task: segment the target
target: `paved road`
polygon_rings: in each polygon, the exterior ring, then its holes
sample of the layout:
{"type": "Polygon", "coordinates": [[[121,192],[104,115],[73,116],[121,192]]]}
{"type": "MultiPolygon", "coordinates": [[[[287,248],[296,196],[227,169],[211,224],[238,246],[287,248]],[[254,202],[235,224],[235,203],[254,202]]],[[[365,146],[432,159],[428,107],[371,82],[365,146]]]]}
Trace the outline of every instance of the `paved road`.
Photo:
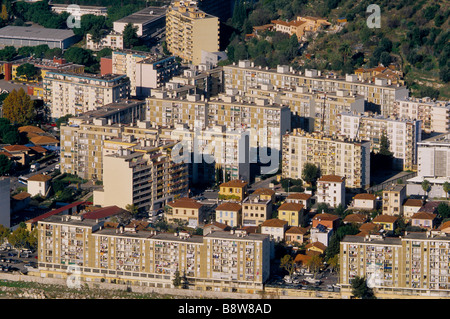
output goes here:
{"type": "MultiPolygon", "coordinates": [[[[50,173],[55,167],[59,161],[59,157],[57,157],[53,160],[50,160],[45,163],[41,163],[41,168],[36,172],[29,172],[29,170],[26,170],[22,172],[25,174],[19,175],[19,176],[23,176],[28,178],[36,174],[50,173]]],[[[18,182],[18,176],[11,176],[10,177],[11,185],[11,189],[15,190],[19,187],[23,187],[27,185],[18,182]]]]}

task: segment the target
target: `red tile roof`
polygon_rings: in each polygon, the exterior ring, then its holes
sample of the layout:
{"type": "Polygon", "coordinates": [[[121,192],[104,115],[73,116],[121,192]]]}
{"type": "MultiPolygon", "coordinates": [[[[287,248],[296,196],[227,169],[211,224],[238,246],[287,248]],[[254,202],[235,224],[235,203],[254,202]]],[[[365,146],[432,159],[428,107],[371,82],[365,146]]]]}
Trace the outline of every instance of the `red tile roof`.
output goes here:
{"type": "Polygon", "coordinates": [[[221,211],[219,210],[228,211],[238,211],[242,209],[242,207],[240,204],[231,202],[227,202],[223,203],[216,208],[216,211],[221,211]]]}
{"type": "Polygon", "coordinates": [[[317,181],[320,182],[334,182],[339,183],[344,181],[345,177],[343,177],[335,175],[324,175],[317,181]]]}
{"type": "Polygon", "coordinates": [[[354,196],[354,199],[369,200],[375,200],[376,198],[377,197],[373,194],[365,193],[360,193],[362,194],[358,194],[354,196]]]}
{"type": "Polygon", "coordinates": [[[266,227],[283,227],[289,223],[286,221],[275,218],[272,219],[269,219],[265,221],[261,224],[261,226],[266,227]]]}
{"type": "Polygon", "coordinates": [[[76,207],[83,205],[84,205],[88,202],[83,201],[79,201],[71,204],[67,205],[66,205],[57,209],[55,209],[42,215],[36,217],[27,221],[27,223],[35,223],[46,218],[60,213],[71,208],[76,207]]]}
{"type": "Polygon", "coordinates": [[[296,203],[283,203],[278,209],[278,211],[284,211],[282,210],[289,211],[301,211],[304,207],[304,205],[296,203]]]}
{"type": "Polygon", "coordinates": [[[83,214],[83,218],[88,219],[100,219],[105,218],[116,215],[121,213],[125,213],[127,211],[117,206],[107,206],[109,207],[105,207],[93,210],[83,214]]]}

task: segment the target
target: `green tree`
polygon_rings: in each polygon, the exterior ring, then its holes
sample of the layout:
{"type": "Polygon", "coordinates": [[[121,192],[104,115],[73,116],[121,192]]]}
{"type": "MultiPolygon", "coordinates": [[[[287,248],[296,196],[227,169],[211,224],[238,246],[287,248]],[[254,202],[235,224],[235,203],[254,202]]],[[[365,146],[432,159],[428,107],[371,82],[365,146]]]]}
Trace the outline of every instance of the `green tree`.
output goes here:
{"type": "Polygon", "coordinates": [[[78,47],[71,47],[66,50],[64,54],[64,57],[67,61],[87,66],[93,65],[94,61],[91,51],[78,47]]]}
{"type": "Polygon", "coordinates": [[[339,261],[339,254],[336,254],[328,260],[328,264],[330,268],[331,272],[338,271],[340,266],[339,261]]]}
{"type": "Polygon", "coordinates": [[[6,239],[8,238],[10,233],[11,233],[11,230],[3,225],[0,224],[0,244],[3,244],[5,240],[6,239]]]}
{"type": "Polygon", "coordinates": [[[421,186],[423,190],[426,194],[427,197],[428,195],[428,193],[430,189],[431,185],[429,181],[425,179],[424,179],[422,183],[421,182],[421,186]]]}
{"type": "Polygon", "coordinates": [[[125,209],[134,217],[138,214],[139,210],[138,206],[134,204],[130,204],[126,205],[125,209]]]}
{"type": "Polygon", "coordinates": [[[36,114],[34,108],[34,103],[31,99],[26,93],[23,88],[20,88],[19,91],[13,90],[5,99],[3,103],[3,117],[7,118],[10,122],[19,124],[20,125],[24,125],[28,124],[35,118],[36,114]]]}
{"type": "Polygon", "coordinates": [[[446,198],[447,200],[448,198],[448,194],[450,191],[450,183],[447,181],[445,181],[443,185],[443,191],[445,192],[446,198]]]}
{"type": "Polygon", "coordinates": [[[179,268],[177,268],[174,274],[173,285],[177,288],[181,286],[182,282],[182,281],[179,270],[177,269],[179,268]]]}
{"type": "Polygon", "coordinates": [[[368,287],[365,277],[361,277],[357,276],[355,278],[351,280],[352,293],[356,298],[365,299],[375,299],[372,289],[368,287]]]}
{"type": "Polygon", "coordinates": [[[302,174],[301,176],[304,181],[310,184],[315,184],[320,175],[320,170],[315,164],[311,163],[305,163],[304,168],[303,166],[302,174]]]}
{"type": "Polygon", "coordinates": [[[123,43],[125,48],[132,48],[137,45],[139,44],[139,39],[137,35],[137,32],[138,28],[134,26],[130,23],[129,23],[124,27],[123,34],[123,43]]]}
{"type": "Polygon", "coordinates": [[[25,63],[16,68],[16,75],[20,77],[23,76],[25,77],[27,81],[35,79],[38,75],[39,73],[39,69],[37,68],[32,64],[29,63],[25,63]]]}
{"type": "Polygon", "coordinates": [[[450,218],[450,206],[446,203],[444,202],[440,202],[437,208],[437,211],[439,215],[442,219],[445,219],[450,218]]]}
{"type": "Polygon", "coordinates": [[[289,276],[291,276],[295,269],[295,263],[293,257],[290,255],[288,254],[281,258],[280,265],[281,268],[286,270],[288,272],[289,276]]]}
{"type": "Polygon", "coordinates": [[[323,258],[317,255],[313,255],[307,262],[307,266],[309,269],[309,270],[313,272],[315,278],[318,273],[323,265],[323,258]]]}
{"type": "Polygon", "coordinates": [[[29,236],[30,234],[28,230],[24,227],[19,227],[11,233],[8,237],[8,242],[14,247],[19,249],[24,248],[30,248],[29,241],[29,236]]]}

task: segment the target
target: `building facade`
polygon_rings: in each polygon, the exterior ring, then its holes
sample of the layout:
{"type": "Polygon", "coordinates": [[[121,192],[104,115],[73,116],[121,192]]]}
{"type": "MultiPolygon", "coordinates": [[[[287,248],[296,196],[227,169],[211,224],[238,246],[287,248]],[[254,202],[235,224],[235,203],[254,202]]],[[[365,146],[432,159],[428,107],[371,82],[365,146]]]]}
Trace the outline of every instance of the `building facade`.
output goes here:
{"type": "Polygon", "coordinates": [[[169,7],[166,14],[166,29],[167,49],[174,55],[179,57],[186,62],[190,62],[195,65],[201,64],[202,50],[209,52],[215,52],[219,51],[219,19],[200,10],[195,3],[181,0],[176,0],[169,7]]]}
{"type": "Polygon", "coordinates": [[[284,135],[283,140],[282,177],[286,178],[301,179],[302,171],[306,163],[312,163],[319,167],[323,175],[338,175],[346,178],[346,187],[351,188],[365,188],[370,186],[370,142],[354,140],[336,137],[326,136],[320,133],[314,133],[310,134],[300,130],[295,129],[292,133],[284,135]]]}
{"type": "Polygon", "coordinates": [[[79,74],[64,72],[53,72],[47,72],[43,80],[44,94],[44,102],[50,110],[51,117],[56,119],[69,114],[78,115],[87,111],[93,110],[101,106],[116,102],[122,99],[126,99],[130,97],[130,80],[124,75],[120,75],[110,74],[102,76],[84,73],[85,74],[79,74]]]}
{"type": "Polygon", "coordinates": [[[173,277],[177,270],[182,274],[186,274],[187,288],[195,290],[254,293],[261,290],[270,273],[270,245],[268,236],[236,231],[215,231],[205,236],[193,236],[183,233],[168,234],[151,231],[128,231],[123,228],[106,228],[105,223],[72,215],[55,215],[39,221],[38,226],[39,245],[38,250],[38,263],[40,276],[44,278],[75,278],[80,285],[87,281],[95,282],[118,283],[148,287],[173,288],[173,277]]]}

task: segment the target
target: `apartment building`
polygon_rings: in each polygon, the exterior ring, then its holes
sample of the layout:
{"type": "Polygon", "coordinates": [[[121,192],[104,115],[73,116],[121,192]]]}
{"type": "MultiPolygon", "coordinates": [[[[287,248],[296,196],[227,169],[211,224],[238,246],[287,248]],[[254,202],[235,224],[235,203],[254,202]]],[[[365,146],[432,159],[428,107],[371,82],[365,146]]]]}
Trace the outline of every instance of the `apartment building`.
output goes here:
{"type": "Polygon", "coordinates": [[[250,149],[248,140],[244,130],[229,131],[224,125],[209,127],[205,129],[196,129],[190,130],[186,124],[176,124],[171,131],[171,138],[180,141],[179,145],[183,148],[176,150],[183,154],[184,161],[189,164],[189,169],[190,179],[194,184],[215,182],[217,176],[225,180],[227,178],[231,180],[237,179],[249,182],[251,178],[250,171],[250,149]]]}
{"type": "Polygon", "coordinates": [[[224,224],[230,227],[236,227],[242,224],[242,206],[238,203],[229,202],[225,202],[216,207],[216,221],[220,223],[224,224]]]}
{"type": "MultiPolygon", "coordinates": [[[[184,98],[177,99],[169,98],[166,92],[158,91],[160,92],[152,92],[152,96],[146,98],[147,106],[147,111],[146,118],[150,119],[153,125],[163,126],[173,126],[176,124],[187,124],[190,129],[204,129],[207,127],[222,125],[226,126],[228,130],[241,130],[248,131],[250,147],[255,150],[259,148],[260,158],[268,154],[261,154],[263,148],[270,148],[273,154],[271,157],[275,158],[276,152],[281,150],[281,143],[282,135],[291,130],[290,112],[289,107],[275,104],[270,104],[267,99],[260,99],[255,103],[245,102],[234,96],[226,95],[221,95],[207,100],[198,94],[194,95],[188,95],[185,100],[184,98]]],[[[252,154],[252,161],[257,154],[252,154]]]]}
{"type": "Polygon", "coordinates": [[[52,71],[47,73],[43,80],[44,95],[43,99],[46,106],[49,108],[52,118],[56,119],[69,114],[78,115],[105,105],[116,102],[119,100],[129,98],[130,92],[130,83],[128,78],[124,75],[109,74],[103,76],[86,73],[82,74],[52,71]]]}
{"type": "Polygon", "coordinates": [[[103,35],[99,41],[98,42],[94,41],[91,34],[89,33],[86,34],[86,49],[95,51],[99,51],[106,48],[109,48],[113,50],[123,50],[124,48],[123,39],[123,35],[114,31],[111,32],[103,35]]]}
{"type": "Polygon", "coordinates": [[[382,215],[388,215],[392,216],[396,215],[401,216],[403,215],[403,204],[406,198],[406,186],[401,184],[392,184],[383,190],[382,205],[382,215]]]}
{"type": "Polygon", "coordinates": [[[341,294],[349,296],[351,289],[351,280],[356,276],[365,277],[377,296],[388,298],[397,298],[406,296],[410,298],[421,298],[426,297],[433,298],[450,297],[450,285],[448,269],[450,237],[445,233],[437,231],[429,231],[420,233],[408,233],[401,237],[383,237],[378,235],[358,236],[347,236],[341,241],[340,272],[341,294]]]}
{"type": "Polygon", "coordinates": [[[223,199],[229,199],[238,201],[242,202],[247,196],[248,192],[248,182],[246,182],[242,180],[230,180],[219,185],[219,197],[223,197],[223,199]]]}
{"type": "Polygon", "coordinates": [[[261,224],[261,232],[262,234],[266,234],[270,236],[271,240],[278,242],[282,241],[285,237],[285,233],[288,228],[288,222],[286,221],[275,218],[271,219],[269,219],[265,221],[261,224]]]}
{"type": "Polygon", "coordinates": [[[111,103],[105,106],[92,111],[87,112],[77,117],[70,118],[68,124],[62,124],[60,128],[60,140],[61,172],[73,174],[85,179],[103,179],[103,146],[105,141],[111,139],[118,138],[122,135],[124,128],[123,124],[132,123],[144,119],[145,113],[145,104],[143,101],[131,100],[127,100],[117,103],[111,103]]]}
{"type": "Polygon", "coordinates": [[[410,195],[414,194],[423,195],[427,195],[430,197],[445,197],[447,196],[443,189],[443,184],[450,179],[450,133],[443,133],[422,141],[418,143],[418,165],[417,176],[407,180],[407,194],[410,195]],[[424,180],[428,180],[430,183],[430,189],[427,194],[423,190],[421,185],[424,180]]]}
{"type": "Polygon", "coordinates": [[[194,2],[178,0],[171,3],[166,12],[166,29],[167,49],[174,55],[179,57],[184,61],[197,65],[201,63],[202,50],[209,52],[215,52],[219,51],[219,19],[200,10],[194,2]]]}
{"type": "Polygon", "coordinates": [[[50,7],[53,12],[60,14],[66,12],[73,16],[77,20],[81,19],[82,15],[88,15],[102,16],[107,17],[107,7],[99,6],[87,6],[72,4],[74,5],[62,4],[51,4],[50,7]]]}
{"type": "Polygon", "coordinates": [[[421,141],[421,121],[415,120],[400,119],[394,118],[388,118],[383,116],[366,113],[362,114],[342,113],[338,116],[339,134],[354,139],[358,138],[363,140],[367,140],[371,142],[371,151],[377,153],[380,149],[382,135],[388,138],[389,144],[389,149],[393,154],[394,159],[393,164],[395,168],[406,170],[417,170],[417,143],[421,141]]]}
{"type": "Polygon", "coordinates": [[[126,75],[130,80],[130,95],[134,97],[143,97],[149,95],[151,89],[159,87],[170,80],[173,76],[178,74],[179,65],[176,61],[174,56],[163,56],[148,52],[129,50],[121,50],[112,52],[112,69],[110,73],[126,75]]]}
{"type": "Polygon", "coordinates": [[[437,132],[441,134],[450,130],[450,101],[436,101],[429,98],[422,98],[406,97],[404,98],[395,100],[393,112],[393,116],[401,118],[416,120],[420,120],[422,125],[422,130],[427,133],[437,132]]]}
{"type": "Polygon", "coordinates": [[[370,142],[327,136],[320,133],[307,133],[304,131],[295,129],[292,133],[284,135],[283,139],[282,166],[282,174],[283,178],[301,179],[302,171],[306,163],[313,163],[319,167],[323,175],[335,175],[345,177],[346,181],[346,187],[355,189],[362,188],[366,188],[370,186],[370,142]]]}
{"type": "Polygon", "coordinates": [[[252,194],[245,198],[242,202],[242,226],[258,226],[268,219],[271,219],[272,215],[273,206],[273,202],[271,198],[268,198],[263,195],[256,194],[252,194]]]}
{"type": "Polygon", "coordinates": [[[395,85],[384,79],[377,79],[373,82],[370,80],[366,81],[360,80],[355,74],[347,75],[343,78],[339,78],[334,75],[324,75],[319,71],[311,69],[305,71],[305,73],[297,72],[288,67],[283,67],[275,69],[264,68],[255,66],[252,62],[246,60],[223,67],[224,73],[225,89],[233,88],[238,90],[242,94],[253,88],[263,84],[271,84],[277,89],[290,89],[294,90],[298,87],[305,87],[311,89],[328,93],[335,92],[339,89],[346,90],[354,95],[363,95],[367,105],[378,106],[382,115],[388,116],[391,115],[394,103],[396,99],[400,99],[408,96],[409,92],[405,86],[395,85]]]}
{"type": "Polygon", "coordinates": [[[195,228],[204,223],[206,216],[206,207],[202,204],[191,198],[182,197],[171,202],[167,203],[167,208],[165,212],[165,219],[171,223],[177,221],[184,222],[191,227],[195,228]]]}
{"type": "Polygon", "coordinates": [[[210,68],[202,64],[199,65],[185,70],[184,69],[182,74],[172,77],[171,82],[178,83],[183,86],[195,86],[195,93],[202,95],[206,98],[210,98],[212,96],[216,96],[224,91],[223,76],[223,71],[221,67],[214,68],[210,68]]]}
{"type": "MultiPolygon", "coordinates": [[[[254,88],[250,88],[247,92],[243,93],[246,100],[253,101],[257,99],[266,98],[272,103],[288,106],[291,112],[291,116],[294,127],[300,127],[307,131],[319,131],[331,134],[338,130],[337,123],[338,115],[343,112],[355,112],[360,114],[364,112],[365,101],[363,95],[354,95],[347,90],[338,89],[334,92],[321,92],[314,89],[303,86],[299,86],[294,89],[286,88],[288,89],[274,89],[273,84],[263,84],[254,88]]],[[[228,89],[235,94],[238,93],[236,89],[228,89]]],[[[277,68],[281,70],[283,66],[277,68]]]]}
{"type": "Polygon", "coordinates": [[[105,222],[92,219],[84,219],[82,215],[54,215],[38,222],[38,263],[40,276],[44,278],[74,278],[75,283],[82,285],[86,282],[100,282],[124,284],[157,288],[173,288],[173,276],[177,270],[186,276],[189,289],[212,291],[254,293],[263,290],[263,285],[270,275],[270,243],[267,235],[248,233],[244,231],[215,231],[204,236],[192,236],[183,232],[171,234],[125,227],[111,228],[105,222]]]}
{"type": "Polygon", "coordinates": [[[172,201],[177,197],[182,197],[187,196],[189,184],[188,177],[188,168],[186,163],[173,161],[171,150],[176,144],[176,142],[170,141],[157,140],[155,141],[148,141],[143,145],[139,143],[133,147],[121,149],[118,153],[103,156],[103,190],[94,191],[94,202],[96,205],[105,206],[115,205],[125,209],[127,205],[134,205],[144,211],[150,211],[159,209],[165,206],[168,202],[172,201]]]}
{"type": "Polygon", "coordinates": [[[317,202],[326,204],[332,207],[336,207],[340,205],[346,207],[345,196],[345,177],[333,175],[322,175],[317,181],[317,192],[316,194],[317,202]]]}
{"type": "Polygon", "coordinates": [[[302,225],[304,221],[305,216],[304,215],[304,207],[302,204],[292,203],[283,203],[278,209],[278,217],[279,219],[287,222],[289,226],[293,226],[297,227],[302,225]]]}

